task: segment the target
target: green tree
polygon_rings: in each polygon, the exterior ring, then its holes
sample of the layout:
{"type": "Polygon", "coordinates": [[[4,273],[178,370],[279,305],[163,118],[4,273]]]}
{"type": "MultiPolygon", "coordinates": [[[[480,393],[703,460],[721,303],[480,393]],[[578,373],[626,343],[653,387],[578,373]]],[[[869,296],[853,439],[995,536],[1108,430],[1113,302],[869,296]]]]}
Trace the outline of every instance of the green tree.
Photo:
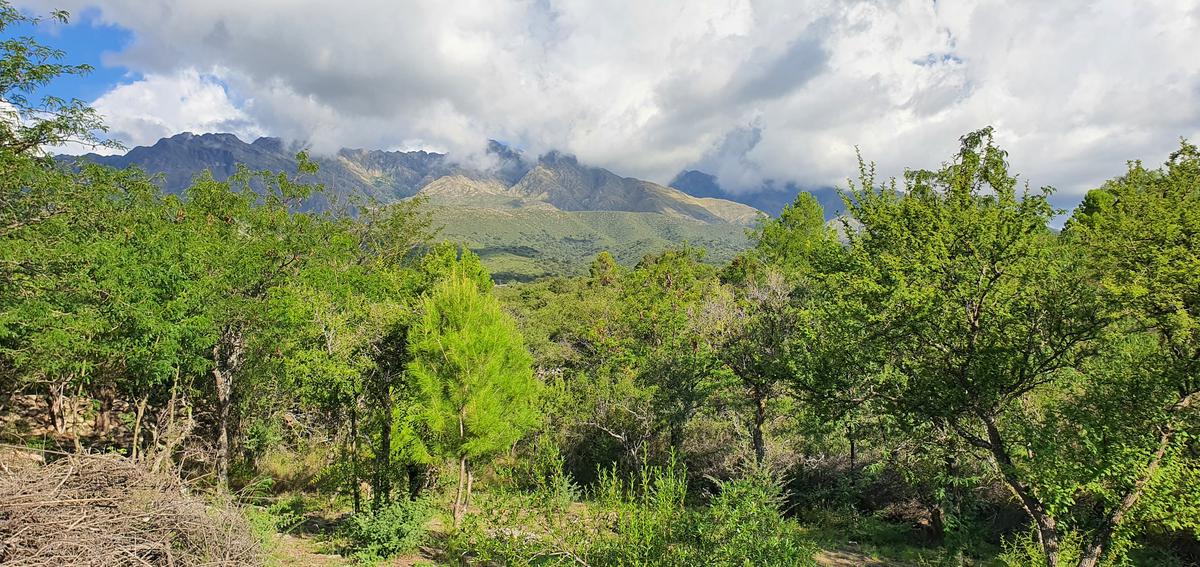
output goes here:
{"type": "Polygon", "coordinates": [[[603,251],[595,258],[589,268],[589,276],[592,283],[597,286],[612,286],[617,282],[619,274],[619,267],[612,255],[607,251],[603,251]]]}
{"type": "Polygon", "coordinates": [[[861,347],[883,354],[883,384],[873,390],[900,419],[915,419],[952,432],[986,455],[1032,521],[1050,564],[1055,566],[1063,530],[1058,519],[1064,512],[1061,491],[1053,491],[1036,452],[1028,450],[1051,425],[1041,421],[1033,408],[1036,401],[1061,390],[1087,356],[1107,323],[1093,287],[1074,248],[1062,244],[1046,226],[1054,213],[1047,200],[1048,189],[1036,194],[1018,190],[1016,179],[1008,173],[1004,152],[993,145],[990,128],[963,136],[960,153],[939,171],[908,171],[904,192],[893,184],[876,187],[870,169],[864,166],[861,184],[849,191],[851,216],[863,225],[861,231],[849,235],[855,278],[846,282],[863,308],[852,314],[865,318],[860,327],[869,330],[861,347]]]}
{"type": "Polygon", "coordinates": [[[807,295],[841,250],[833,230],[825,224],[823,208],[810,193],[803,192],[775,218],[762,219],[750,235],[756,246],[750,253],[738,257],[722,272],[726,293],[715,294],[706,311],[710,320],[705,326],[715,337],[717,354],[742,385],[753,408],[751,435],[756,462],[761,464],[765,458],[766,446],[763,430],[767,417],[769,403],[780,395],[781,385],[794,380],[795,369],[791,347],[801,336],[802,317],[792,295],[807,295]]]}
{"type": "Polygon", "coordinates": [[[1097,473],[1098,495],[1104,509],[1085,543],[1080,566],[1095,566],[1114,543],[1123,548],[1129,537],[1147,526],[1146,518],[1167,518],[1174,529],[1197,529],[1200,513],[1195,487],[1200,463],[1196,462],[1194,441],[1187,440],[1200,425],[1196,408],[1200,393],[1200,157],[1198,147],[1184,140],[1162,168],[1150,170],[1133,161],[1126,174],[1089,193],[1068,224],[1065,236],[1086,246],[1107,296],[1124,319],[1109,356],[1092,373],[1105,378],[1104,388],[1086,400],[1091,403],[1075,412],[1082,420],[1091,417],[1089,438],[1102,432],[1106,443],[1121,450],[1104,462],[1112,464],[1097,473]]]}
{"type": "Polygon", "coordinates": [[[459,525],[469,504],[475,467],[514,443],[539,420],[535,402],[539,389],[531,371],[531,359],[512,319],[503,313],[495,297],[480,291],[478,285],[461,273],[454,273],[431,290],[425,297],[421,321],[410,330],[409,348],[412,358],[409,370],[418,387],[424,421],[432,435],[429,445],[435,455],[457,460],[458,482],[453,509],[455,527],[459,525]]]}
{"type": "Polygon", "coordinates": [[[701,315],[707,297],[720,287],[715,268],[701,262],[702,252],[693,248],[680,248],[644,258],[623,281],[619,319],[619,354],[610,361],[617,376],[630,371],[636,376],[637,385],[648,390],[653,402],[653,420],[655,429],[666,432],[669,445],[678,452],[682,447],[685,427],[703,406],[723,378],[722,366],[703,327],[705,323],[701,315]]]}
{"type": "Polygon", "coordinates": [[[775,218],[760,219],[759,224],[749,233],[755,244],[754,253],[763,262],[775,266],[789,276],[799,273],[809,273],[819,268],[822,262],[829,260],[829,256],[837,251],[839,246],[835,232],[825,223],[823,207],[811,193],[800,192],[794,202],[784,207],[779,216],[775,218]]]}
{"type": "Polygon", "coordinates": [[[790,297],[791,289],[779,272],[767,271],[763,277],[751,279],[740,286],[725,286],[724,293],[714,294],[705,308],[705,330],[711,334],[717,357],[726,365],[742,386],[751,406],[750,434],[756,463],[762,465],[766,456],[766,440],[764,434],[770,403],[780,396],[782,387],[792,378],[793,370],[789,352],[790,342],[795,339],[800,321],[790,297]]]}
{"type": "MultiPolygon", "coordinates": [[[[211,379],[206,390],[211,396],[215,418],[214,439],[218,485],[227,485],[237,400],[258,401],[250,397],[242,398],[240,390],[253,385],[245,381],[253,377],[273,380],[271,372],[252,372],[256,364],[275,355],[275,345],[256,340],[262,331],[272,329],[277,333],[290,322],[276,305],[279,290],[297,278],[304,268],[320,261],[331,252],[331,243],[338,243],[339,227],[321,215],[293,212],[315,189],[283,174],[242,170],[224,182],[203,173],[187,192],[178,227],[189,240],[188,276],[196,281],[192,295],[194,304],[208,323],[207,340],[211,379]]],[[[301,174],[312,174],[316,168],[302,153],[299,157],[301,174]]]]}

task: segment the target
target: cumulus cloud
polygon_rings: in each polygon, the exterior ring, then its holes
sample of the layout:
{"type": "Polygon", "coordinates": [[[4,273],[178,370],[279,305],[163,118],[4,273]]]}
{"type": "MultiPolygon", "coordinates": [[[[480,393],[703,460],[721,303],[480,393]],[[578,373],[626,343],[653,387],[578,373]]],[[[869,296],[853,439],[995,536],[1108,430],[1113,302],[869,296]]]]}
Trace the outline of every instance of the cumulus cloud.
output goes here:
{"type": "Polygon", "coordinates": [[[118,87],[96,103],[117,131],[139,145],[182,129],[263,132],[307,141],[320,151],[343,146],[435,148],[468,158],[481,152],[488,138],[502,139],[534,153],[554,149],[575,153],[584,161],[663,183],[686,167],[703,167],[732,188],[752,188],[764,178],[810,186],[835,184],[854,171],[855,145],[886,174],[899,174],[904,167],[932,167],[951,156],[962,133],[993,124],[1017,169],[1034,185],[1052,184],[1071,196],[1120,171],[1125,159],[1162,160],[1181,136],[1200,137],[1200,10],[1189,0],[1022,2],[691,0],[585,2],[576,0],[362,0],[335,5],[317,0],[60,0],[73,11],[95,5],[103,21],[131,29],[135,40],[112,60],[144,75],[144,80],[118,87]]]}
{"type": "Polygon", "coordinates": [[[193,69],[183,69],[167,74],[149,74],[134,82],[117,86],[93,102],[93,106],[104,118],[112,138],[127,144],[147,144],[183,131],[202,132],[227,132],[251,139],[261,135],[263,131],[248,114],[234,104],[216,74],[203,74],[193,69]]]}

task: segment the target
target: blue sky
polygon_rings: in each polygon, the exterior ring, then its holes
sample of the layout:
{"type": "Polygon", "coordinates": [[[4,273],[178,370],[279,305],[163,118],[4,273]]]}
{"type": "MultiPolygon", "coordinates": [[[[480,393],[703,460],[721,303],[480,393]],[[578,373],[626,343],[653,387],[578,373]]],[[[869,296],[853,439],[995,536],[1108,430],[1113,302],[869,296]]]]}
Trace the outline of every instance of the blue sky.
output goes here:
{"type": "Polygon", "coordinates": [[[94,67],[94,71],[88,75],[62,77],[49,86],[48,91],[59,97],[93,101],[122,83],[130,83],[141,79],[141,74],[120,65],[105,62],[109,57],[125,48],[133,40],[133,32],[115,25],[100,22],[98,9],[91,8],[71,15],[70,25],[46,23],[37,27],[23,26],[9,30],[12,35],[31,35],[40,42],[64,50],[67,54],[63,62],[74,64],[88,64],[94,67]]]}
{"type": "Polygon", "coordinates": [[[556,149],[617,172],[664,184],[685,168],[713,173],[727,190],[753,190],[767,180],[804,187],[838,185],[856,171],[856,149],[885,177],[902,175],[905,168],[934,168],[952,157],[963,134],[991,124],[1014,169],[1034,187],[1053,185],[1064,204],[1124,170],[1127,159],[1160,164],[1184,137],[1200,140],[1200,4],[1193,0],[963,0],[955,3],[926,0],[608,0],[604,2],[497,0],[348,0],[334,7],[326,0],[12,0],[30,12],[59,6],[74,13],[73,24],[36,32],[47,42],[69,51],[69,60],[97,66],[92,77],[59,81],[52,92],[90,101],[105,118],[111,135],[128,146],[145,145],[179,132],[231,132],[247,140],[265,134],[307,143],[318,153],[345,147],[447,151],[463,162],[486,159],[486,140],[504,139],[535,154],[556,149]]]}

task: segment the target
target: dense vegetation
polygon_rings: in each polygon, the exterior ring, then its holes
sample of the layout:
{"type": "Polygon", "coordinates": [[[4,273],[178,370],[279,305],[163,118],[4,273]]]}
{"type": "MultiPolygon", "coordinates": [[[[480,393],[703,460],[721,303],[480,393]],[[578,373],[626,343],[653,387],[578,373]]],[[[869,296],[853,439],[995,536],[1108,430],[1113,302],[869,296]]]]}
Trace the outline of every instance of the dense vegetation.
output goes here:
{"type": "MultiPolygon", "coordinates": [[[[813,563],[819,548],[889,553],[885,546],[904,543],[910,559],[948,564],[1079,565],[1194,561],[1200,528],[1200,403],[1200,150],[1185,140],[1159,169],[1132,162],[1127,173],[1091,192],[1057,233],[1048,189],[1022,187],[988,128],[963,136],[960,151],[939,169],[881,181],[866,163],[842,191],[848,213],[839,226],[827,226],[818,201],[806,194],[751,232],[754,248],[719,266],[705,263],[703,250],[684,246],[647,255],[630,268],[601,252],[583,276],[496,287],[476,255],[453,244],[431,242],[435,225],[420,203],[335,202],[318,210],[303,205],[323,190],[304,181],[314,166],[300,153],[298,175],[243,171],[223,182],[201,175],[181,198],[164,194],[146,174],[91,165],[68,168],[42,156],[38,148],[67,139],[98,139],[96,116],[80,102],[26,100],[58,74],[86,70],[58,64],[62,54],[22,37],[1,44],[0,95],[19,115],[0,124],[0,406],[5,436],[18,442],[120,453],[155,470],[172,470],[217,493],[232,489],[251,503],[275,502],[248,512],[271,529],[292,530],[319,508],[344,515],[328,541],[365,562],[427,546],[440,560],[517,565],[793,565],[813,563]]],[[[26,20],[5,4],[0,29],[26,20]]]]}

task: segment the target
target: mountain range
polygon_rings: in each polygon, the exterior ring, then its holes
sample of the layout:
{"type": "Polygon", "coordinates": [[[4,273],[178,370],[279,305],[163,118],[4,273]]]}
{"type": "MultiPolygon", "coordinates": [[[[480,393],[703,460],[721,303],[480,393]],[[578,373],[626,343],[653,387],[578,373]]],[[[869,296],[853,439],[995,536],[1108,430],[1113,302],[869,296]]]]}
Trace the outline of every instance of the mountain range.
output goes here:
{"type": "MultiPolygon", "coordinates": [[[[435,220],[442,226],[442,238],[463,242],[481,254],[498,281],[531,279],[548,275],[580,273],[594,255],[607,249],[625,264],[637,262],[643,255],[685,242],[708,249],[710,260],[721,263],[749,245],[744,231],[760,216],[760,207],[773,213],[796,196],[766,190],[740,194],[723,191],[713,176],[696,171],[683,172],[670,187],[613,173],[609,170],[580,163],[574,156],[553,151],[532,159],[495,140],[487,148],[490,166],[464,167],[444,154],[431,152],[343,149],[330,156],[312,156],[320,168],[314,179],[335,196],[366,195],[384,202],[423,196],[435,220]]],[[[136,166],[159,176],[165,191],[181,193],[201,171],[208,170],[220,181],[234,173],[240,163],[253,170],[296,172],[295,154],[303,147],[274,138],[260,138],[248,144],[232,134],[180,134],[116,155],[86,154],[81,158],[119,168],[136,166]]]]}
{"type": "Polygon", "coordinates": [[[831,220],[843,211],[844,203],[834,187],[820,187],[804,189],[793,183],[779,184],[773,181],[767,181],[756,187],[740,191],[730,191],[723,187],[714,175],[696,170],[685,170],[677,175],[668,185],[693,196],[716,198],[735,201],[751,206],[772,216],[778,216],[784,207],[792,203],[800,192],[805,191],[810,192],[823,207],[826,220],[831,220]]]}

